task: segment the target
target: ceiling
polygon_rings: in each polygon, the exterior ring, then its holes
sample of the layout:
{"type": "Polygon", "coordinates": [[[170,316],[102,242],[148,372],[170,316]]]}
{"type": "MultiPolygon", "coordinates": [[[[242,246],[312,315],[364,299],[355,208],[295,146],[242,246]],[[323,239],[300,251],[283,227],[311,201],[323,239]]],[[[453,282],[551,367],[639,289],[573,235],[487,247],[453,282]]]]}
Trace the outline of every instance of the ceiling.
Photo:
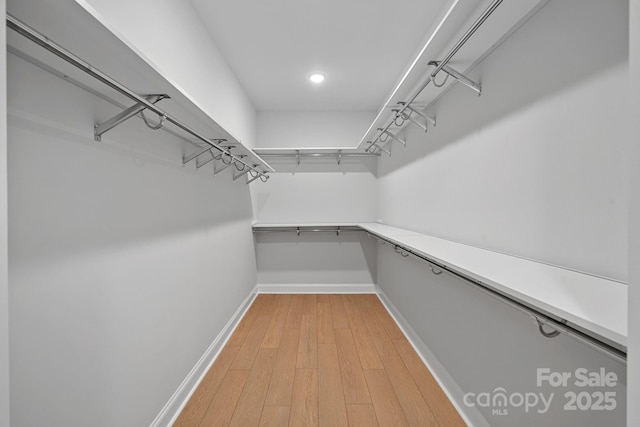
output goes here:
{"type": "Polygon", "coordinates": [[[189,0],[199,15],[258,111],[375,111],[379,109],[421,46],[423,41],[451,0],[237,0],[231,1],[189,0]],[[318,86],[310,83],[306,77],[313,71],[321,71],[327,75],[326,81],[318,86]]]}

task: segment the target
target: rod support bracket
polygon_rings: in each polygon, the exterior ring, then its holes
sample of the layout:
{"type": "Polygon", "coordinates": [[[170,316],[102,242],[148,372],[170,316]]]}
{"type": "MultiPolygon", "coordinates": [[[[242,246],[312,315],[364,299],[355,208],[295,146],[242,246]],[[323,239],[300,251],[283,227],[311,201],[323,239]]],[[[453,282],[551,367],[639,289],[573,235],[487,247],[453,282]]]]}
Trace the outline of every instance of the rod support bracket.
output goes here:
{"type": "MultiPolygon", "coordinates": [[[[553,326],[541,320],[536,315],[535,319],[538,325],[538,329],[541,335],[542,335],[546,338],[554,338],[560,335],[561,331],[557,329],[553,329],[553,326]],[[548,332],[543,328],[546,326],[548,326],[552,328],[552,330],[548,332]]],[[[559,323],[566,324],[566,320],[562,319],[559,323]]]]}
{"type": "MultiPolygon", "coordinates": [[[[137,103],[102,123],[94,124],[94,140],[97,142],[101,142],[101,136],[105,133],[132,117],[144,111],[147,107],[138,101],[137,103]]],[[[151,94],[143,96],[145,100],[153,104],[155,104],[163,99],[171,98],[166,94],[151,94]]],[[[164,118],[162,118],[161,124],[164,122],[164,118]]]]}
{"type": "MultiPolygon", "coordinates": [[[[183,156],[183,160],[182,162],[183,166],[207,152],[211,152],[211,151],[213,147],[207,146],[205,149],[204,146],[201,150],[197,151],[194,152],[188,155],[183,156]]],[[[227,139],[221,138],[217,139],[210,139],[211,142],[215,145],[217,145],[227,141],[227,139]]]]}
{"type": "MultiPolygon", "coordinates": [[[[476,92],[480,96],[482,92],[481,84],[476,82],[459,72],[447,65],[445,65],[440,69],[458,81],[476,92]]],[[[429,65],[438,67],[441,61],[431,61],[427,64],[429,65]]],[[[434,79],[435,75],[431,74],[431,78],[434,79]]]]}

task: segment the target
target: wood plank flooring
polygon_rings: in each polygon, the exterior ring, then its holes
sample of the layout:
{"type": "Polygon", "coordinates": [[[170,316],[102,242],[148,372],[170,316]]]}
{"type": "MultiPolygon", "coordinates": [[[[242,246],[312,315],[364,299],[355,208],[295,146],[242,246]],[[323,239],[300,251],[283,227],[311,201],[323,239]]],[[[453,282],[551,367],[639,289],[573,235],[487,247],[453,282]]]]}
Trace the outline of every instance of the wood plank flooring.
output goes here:
{"type": "Polygon", "coordinates": [[[370,294],[346,295],[284,295],[261,294],[256,298],[217,359],[185,407],[174,425],[180,427],[238,426],[348,426],[382,427],[417,426],[457,427],[466,425],[376,295],[370,294]]]}

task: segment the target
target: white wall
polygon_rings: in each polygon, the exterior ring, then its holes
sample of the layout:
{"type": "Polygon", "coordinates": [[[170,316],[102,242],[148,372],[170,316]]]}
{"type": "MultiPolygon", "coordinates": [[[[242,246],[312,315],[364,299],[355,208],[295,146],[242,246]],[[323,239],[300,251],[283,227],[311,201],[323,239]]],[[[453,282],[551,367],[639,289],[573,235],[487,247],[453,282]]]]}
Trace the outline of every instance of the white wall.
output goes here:
{"type": "MultiPolygon", "coordinates": [[[[10,423],[9,363],[9,317],[8,310],[9,306],[8,291],[8,255],[7,214],[7,167],[6,110],[6,24],[4,20],[0,26],[0,427],[9,427],[10,423]]],[[[5,16],[6,0],[0,0],[0,16],[5,16]]]]}
{"type": "Polygon", "coordinates": [[[231,180],[230,171],[218,175],[181,167],[182,148],[171,135],[146,129],[138,119],[131,119],[99,144],[93,141],[92,124],[113,114],[114,107],[14,56],[9,56],[9,245],[11,353],[11,426],[146,426],[153,420],[256,284],[255,256],[250,225],[252,216],[248,186],[231,180]]]}
{"type": "MultiPolygon", "coordinates": [[[[628,13],[626,0],[610,2],[568,0],[550,3],[471,74],[483,84],[483,95],[479,98],[465,87],[454,87],[434,108],[439,124],[426,135],[414,127],[407,132],[407,150],[395,145],[392,159],[383,157],[379,165],[379,216],[387,223],[462,242],[623,281],[627,280],[628,196],[627,170],[628,40],[628,13]]],[[[432,275],[424,264],[398,256],[383,246],[378,256],[378,283],[463,392],[491,392],[498,387],[505,387],[509,393],[538,391],[535,380],[536,368],[547,367],[557,371],[571,371],[580,368],[595,370],[601,367],[617,373],[622,382],[616,389],[617,410],[610,412],[572,412],[563,410],[564,398],[560,389],[549,414],[529,414],[516,410],[503,417],[485,411],[485,416],[492,426],[532,425],[594,426],[626,424],[626,368],[563,335],[552,340],[542,338],[532,320],[451,277],[432,275]]]]}
{"type": "Polygon", "coordinates": [[[343,161],[341,165],[333,164],[328,160],[322,165],[317,165],[314,160],[303,159],[299,167],[289,159],[287,164],[272,162],[278,173],[273,173],[267,182],[253,188],[256,204],[256,213],[258,221],[264,223],[333,222],[361,222],[374,220],[377,203],[375,168],[375,159],[343,161]]]}
{"type": "Polygon", "coordinates": [[[462,281],[445,274],[433,275],[427,264],[412,257],[404,258],[394,252],[390,245],[378,246],[378,285],[414,330],[452,379],[454,383],[445,383],[462,408],[467,409],[462,398],[465,393],[487,393],[493,397],[497,388],[504,388],[508,397],[514,393],[544,393],[546,400],[551,393],[555,393],[548,412],[538,413],[539,406],[527,412],[521,407],[507,406],[508,415],[493,415],[490,408],[478,408],[491,427],[531,426],[593,427],[626,425],[626,371],[624,366],[565,335],[550,339],[542,337],[532,318],[515,310],[462,281]],[[614,391],[617,408],[612,411],[564,411],[564,404],[569,401],[563,394],[568,391],[578,392],[585,391],[614,391]],[[594,371],[604,368],[606,372],[614,372],[620,380],[616,386],[595,389],[575,387],[573,374],[578,367],[594,371]],[[559,388],[537,387],[536,376],[538,368],[548,368],[554,372],[572,372],[572,379],[568,386],[559,388]]]}
{"type": "MultiPolygon", "coordinates": [[[[302,158],[299,166],[294,158],[266,158],[278,173],[272,174],[268,182],[252,186],[256,220],[263,223],[334,222],[358,222],[374,220],[377,208],[376,163],[375,158],[344,158],[339,166],[333,158],[302,158]]],[[[258,117],[258,147],[263,148],[295,148],[355,146],[374,117],[374,113],[364,112],[259,112],[258,117]]]]}
{"type": "Polygon", "coordinates": [[[258,147],[263,148],[273,147],[288,148],[321,147],[356,147],[365,132],[375,117],[375,112],[364,112],[322,111],[300,112],[262,111],[257,114],[258,147]]]}
{"type": "Polygon", "coordinates": [[[376,283],[377,266],[375,241],[362,232],[342,232],[339,237],[334,233],[302,233],[298,236],[295,232],[284,232],[280,233],[256,233],[256,254],[258,269],[258,285],[305,286],[314,285],[313,291],[322,291],[324,285],[333,291],[347,285],[351,291],[357,289],[359,285],[372,285],[376,283]]]}
{"type": "MultiPolygon", "coordinates": [[[[253,186],[254,208],[259,223],[349,223],[374,221],[377,201],[374,159],[343,160],[340,166],[327,160],[302,159],[300,167],[295,164],[295,158],[271,163],[279,173],[272,173],[268,182],[253,186]]],[[[333,234],[301,234],[291,233],[261,234],[256,236],[256,250],[258,266],[258,283],[263,284],[374,284],[376,271],[375,248],[372,241],[362,233],[346,233],[338,237],[333,234]]]]}
{"type": "Polygon", "coordinates": [[[408,149],[396,146],[391,160],[384,157],[379,167],[379,215],[386,223],[485,248],[513,254],[623,281],[627,279],[627,202],[626,155],[624,150],[627,96],[627,1],[608,2],[567,0],[560,2],[551,2],[471,75],[482,82],[484,94],[480,97],[460,85],[444,96],[434,109],[439,124],[426,135],[414,126],[407,131],[408,149]]]}
{"type": "MultiPolygon", "coordinates": [[[[629,118],[631,123],[628,141],[628,153],[630,177],[630,212],[629,217],[630,235],[630,247],[629,266],[630,270],[629,301],[628,384],[629,382],[628,394],[630,403],[637,403],[640,399],[640,256],[640,146],[637,142],[640,134],[640,123],[637,119],[640,115],[640,83],[637,78],[640,73],[640,0],[630,0],[630,69],[629,73],[630,97],[630,111],[629,118]]],[[[636,404],[628,404],[628,426],[640,425],[640,407],[636,404]]]]}
{"type": "MultiPolygon", "coordinates": [[[[344,158],[339,166],[333,158],[301,158],[301,163],[297,166],[295,158],[267,158],[277,172],[272,174],[268,182],[252,185],[255,221],[262,223],[345,223],[374,221],[377,207],[376,162],[375,158],[344,158]]],[[[258,265],[258,282],[262,285],[374,285],[376,272],[375,247],[372,241],[361,233],[347,233],[338,237],[332,234],[314,234],[275,233],[256,235],[256,253],[258,265]]],[[[268,147],[290,148],[355,146],[373,118],[373,113],[319,112],[259,112],[258,117],[258,144],[261,148],[268,147]]]]}
{"type": "Polygon", "coordinates": [[[75,0],[95,16],[99,16],[102,22],[166,78],[188,95],[208,114],[224,128],[247,146],[252,147],[256,140],[255,127],[256,115],[254,107],[188,0],[148,0],[132,2],[124,0],[75,0]]]}

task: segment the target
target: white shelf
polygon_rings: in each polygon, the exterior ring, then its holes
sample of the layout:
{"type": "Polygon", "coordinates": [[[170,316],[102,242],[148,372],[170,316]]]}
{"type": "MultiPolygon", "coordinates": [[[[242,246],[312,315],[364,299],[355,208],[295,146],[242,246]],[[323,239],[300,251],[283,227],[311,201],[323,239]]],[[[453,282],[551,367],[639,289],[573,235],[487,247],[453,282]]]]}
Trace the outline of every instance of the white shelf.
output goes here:
{"type": "Polygon", "coordinates": [[[330,223],[318,222],[316,223],[254,223],[252,226],[254,230],[266,229],[273,228],[294,228],[299,227],[303,228],[324,227],[360,227],[360,223],[330,223]]]}
{"type": "Polygon", "coordinates": [[[538,311],[566,320],[570,326],[625,349],[627,345],[627,300],[628,286],[622,283],[541,263],[454,242],[378,223],[257,224],[253,228],[320,226],[356,226],[446,267],[451,270],[473,279],[494,290],[538,311]]]}
{"type": "MultiPolygon", "coordinates": [[[[247,163],[258,165],[258,169],[269,172],[274,170],[263,159],[221,126],[200,107],[199,103],[136,53],[102,24],[74,2],[37,2],[27,0],[19,2],[14,2],[7,12],[15,17],[121,84],[139,95],[152,94],[168,94],[171,99],[162,100],[155,105],[199,133],[211,139],[226,139],[223,146],[233,146],[233,155],[242,155],[247,163]]],[[[25,59],[43,65],[74,84],[124,106],[132,106],[134,102],[13,31],[7,30],[7,44],[9,48],[18,52],[25,59]]],[[[181,137],[176,139],[184,148],[184,156],[191,153],[204,143],[177,128],[166,126],[181,137]]],[[[103,122],[112,117],[96,113],[96,122],[103,122]]],[[[92,123],[87,123],[88,136],[92,137],[92,123]]],[[[122,111],[114,107],[112,116],[122,111]]],[[[108,132],[105,137],[107,143],[111,138],[108,132]]],[[[156,119],[155,115],[149,114],[152,119],[156,119]]]]}

